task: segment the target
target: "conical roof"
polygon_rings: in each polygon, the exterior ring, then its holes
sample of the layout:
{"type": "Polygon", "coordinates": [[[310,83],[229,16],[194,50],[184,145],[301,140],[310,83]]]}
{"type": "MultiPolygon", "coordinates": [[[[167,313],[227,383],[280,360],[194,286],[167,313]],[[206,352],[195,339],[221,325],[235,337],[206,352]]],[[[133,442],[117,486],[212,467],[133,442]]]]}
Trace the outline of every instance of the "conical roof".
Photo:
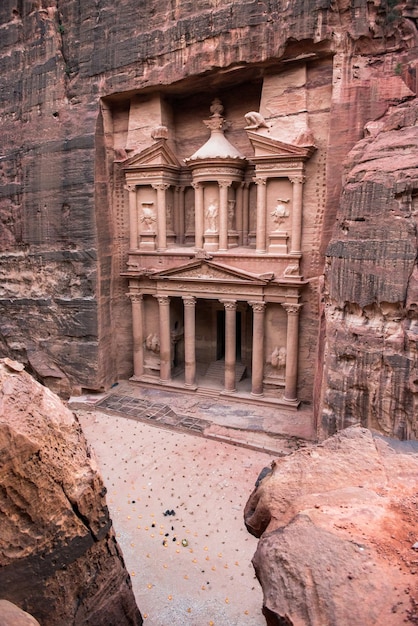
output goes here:
{"type": "Polygon", "coordinates": [[[225,121],[220,113],[223,109],[219,101],[214,101],[211,108],[214,112],[210,119],[204,120],[204,124],[212,131],[210,137],[192,156],[185,160],[186,162],[199,160],[226,159],[245,159],[245,156],[234,146],[227,139],[224,134],[225,121]],[[215,106],[215,102],[218,102],[217,106],[215,106]]]}

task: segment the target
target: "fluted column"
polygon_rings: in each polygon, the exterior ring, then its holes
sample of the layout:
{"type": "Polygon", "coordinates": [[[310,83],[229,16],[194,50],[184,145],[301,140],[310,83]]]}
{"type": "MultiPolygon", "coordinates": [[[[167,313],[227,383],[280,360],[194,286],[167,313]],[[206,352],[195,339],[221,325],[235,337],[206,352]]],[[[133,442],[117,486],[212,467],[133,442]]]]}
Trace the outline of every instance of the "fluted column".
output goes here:
{"type": "Polygon", "coordinates": [[[138,378],[142,376],[144,372],[144,347],[143,326],[144,328],[143,319],[143,298],[142,294],[128,294],[131,300],[132,310],[132,321],[133,343],[133,356],[134,378],[138,378]]]}
{"type": "Polygon", "coordinates": [[[255,179],[257,187],[257,212],[256,235],[256,253],[263,254],[261,253],[266,253],[266,219],[267,211],[266,207],[267,201],[267,178],[258,178],[255,179]]]}
{"type": "Polygon", "coordinates": [[[253,310],[253,336],[252,359],[252,386],[251,395],[258,396],[263,396],[264,359],[264,329],[265,307],[265,302],[259,301],[261,302],[249,302],[253,310]]]}
{"type": "Polygon", "coordinates": [[[185,351],[185,387],[194,387],[196,383],[196,372],[195,339],[195,314],[196,298],[193,296],[183,296],[184,310],[184,329],[185,351]]]}
{"type": "Polygon", "coordinates": [[[195,247],[200,249],[203,248],[204,217],[204,203],[203,188],[200,183],[192,183],[195,191],[195,247]]]}
{"type": "Polygon", "coordinates": [[[302,304],[281,304],[287,313],[287,329],[286,352],[285,386],[284,399],[290,402],[297,402],[297,383],[298,361],[299,327],[299,314],[302,304]]]}
{"type": "Polygon", "coordinates": [[[227,301],[220,301],[224,304],[225,310],[225,372],[224,376],[225,380],[224,385],[226,392],[234,392],[236,389],[235,385],[236,373],[236,309],[237,305],[236,301],[229,300],[227,301]]]}
{"type": "Polygon", "coordinates": [[[165,250],[167,246],[167,237],[166,233],[167,229],[166,224],[166,192],[170,185],[168,184],[156,184],[151,186],[157,191],[157,249],[161,250],[165,250]]]}
{"type": "Polygon", "coordinates": [[[302,225],[302,208],[303,186],[305,178],[302,176],[295,176],[290,178],[293,185],[292,221],[291,242],[291,254],[301,253],[302,225]]]}
{"type": "Polygon", "coordinates": [[[134,250],[138,249],[138,221],[137,202],[136,185],[129,184],[124,187],[129,193],[129,231],[130,249],[134,250]]]}
{"type": "Polygon", "coordinates": [[[219,205],[220,203],[219,212],[219,250],[224,251],[228,249],[228,189],[232,183],[228,181],[218,181],[219,189],[219,205]]]}
{"type": "Polygon", "coordinates": [[[170,322],[170,298],[167,296],[161,296],[156,296],[159,306],[159,327],[160,349],[160,382],[169,382],[171,379],[171,345],[170,322]]]}

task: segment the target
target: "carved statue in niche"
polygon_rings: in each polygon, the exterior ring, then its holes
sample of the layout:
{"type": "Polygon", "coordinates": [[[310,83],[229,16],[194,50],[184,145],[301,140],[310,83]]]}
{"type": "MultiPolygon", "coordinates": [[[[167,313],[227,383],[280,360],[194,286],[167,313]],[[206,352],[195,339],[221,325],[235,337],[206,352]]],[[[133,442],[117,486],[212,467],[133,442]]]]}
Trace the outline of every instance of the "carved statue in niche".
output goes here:
{"type": "Polygon", "coordinates": [[[236,204],[235,200],[228,200],[228,229],[233,230],[235,225],[234,222],[235,222],[234,217],[235,219],[235,204],[236,204]]]}
{"type": "Polygon", "coordinates": [[[173,207],[171,203],[167,203],[166,208],[166,223],[169,230],[173,230],[173,207]]]}
{"type": "Polygon", "coordinates": [[[145,203],[145,201],[142,205],[142,214],[140,220],[146,229],[150,231],[153,230],[153,225],[156,221],[155,211],[151,208],[154,203],[152,202],[145,203]]]}
{"type": "Polygon", "coordinates": [[[185,228],[187,233],[192,233],[194,232],[195,222],[195,211],[194,206],[186,206],[185,211],[185,228]]]}
{"type": "Polygon", "coordinates": [[[151,333],[146,337],[145,341],[145,345],[146,349],[155,354],[159,354],[160,350],[160,344],[159,339],[157,334],[153,334],[151,333]]]}
{"type": "Polygon", "coordinates": [[[247,124],[245,128],[247,130],[255,130],[262,127],[269,128],[263,117],[259,112],[251,111],[244,116],[247,124]]]}
{"type": "Polygon", "coordinates": [[[272,366],[278,369],[283,368],[285,367],[286,363],[286,348],[283,347],[279,348],[276,345],[271,355],[270,361],[272,366]]]}
{"type": "Polygon", "coordinates": [[[278,199],[276,207],[274,209],[271,213],[273,220],[276,225],[276,230],[278,229],[285,219],[289,216],[289,212],[285,205],[289,202],[289,199],[284,200],[282,199],[278,199]]]}
{"type": "Polygon", "coordinates": [[[216,232],[216,222],[218,214],[218,204],[216,200],[212,199],[208,206],[206,210],[206,217],[208,225],[207,232],[216,232]]]}

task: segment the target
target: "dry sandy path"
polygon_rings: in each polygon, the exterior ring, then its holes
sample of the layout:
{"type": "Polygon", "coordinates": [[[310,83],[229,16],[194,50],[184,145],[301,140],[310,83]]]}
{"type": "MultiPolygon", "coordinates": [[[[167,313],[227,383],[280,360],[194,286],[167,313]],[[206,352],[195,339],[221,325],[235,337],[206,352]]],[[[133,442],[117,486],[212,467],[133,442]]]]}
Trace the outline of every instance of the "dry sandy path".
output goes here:
{"type": "Polygon", "coordinates": [[[259,473],[273,458],[268,454],[189,434],[166,430],[121,416],[109,415],[96,410],[77,410],[78,415],[86,436],[95,452],[108,492],[107,500],[117,535],[133,585],[134,592],[146,626],[266,626],[261,612],[262,593],[251,563],[258,541],[246,531],[243,521],[243,510],[259,473]],[[168,511],[174,511],[176,515],[163,515],[168,511]]]}

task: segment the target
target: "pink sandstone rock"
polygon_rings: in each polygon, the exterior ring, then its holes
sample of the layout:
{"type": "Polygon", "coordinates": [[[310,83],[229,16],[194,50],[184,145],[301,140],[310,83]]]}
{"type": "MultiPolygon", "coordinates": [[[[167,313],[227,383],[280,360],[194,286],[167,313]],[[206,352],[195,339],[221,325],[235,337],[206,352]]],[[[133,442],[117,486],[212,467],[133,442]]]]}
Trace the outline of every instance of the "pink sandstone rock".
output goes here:
{"type": "Polygon", "coordinates": [[[43,626],[54,626],[87,623],[106,626],[135,625],[143,623],[134,598],[129,577],[113,531],[105,499],[106,491],[94,459],[76,418],[51,391],[33,380],[29,374],[0,360],[0,592],[3,597],[36,617],[43,626]]]}
{"type": "Polygon", "coordinates": [[[418,605],[417,498],[418,446],[405,442],[385,439],[359,427],[351,427],[327,440],[321,445],[295,452],[290,456],[277,460],[271,473],[264,478],[249,498],[245,511],[245,522],[249,531],[260,539],[253,563],[264,594],[264,612],[268,626],[351,626],[355,624],[371,626],[395,626],[418,623],[418,605]]]}

